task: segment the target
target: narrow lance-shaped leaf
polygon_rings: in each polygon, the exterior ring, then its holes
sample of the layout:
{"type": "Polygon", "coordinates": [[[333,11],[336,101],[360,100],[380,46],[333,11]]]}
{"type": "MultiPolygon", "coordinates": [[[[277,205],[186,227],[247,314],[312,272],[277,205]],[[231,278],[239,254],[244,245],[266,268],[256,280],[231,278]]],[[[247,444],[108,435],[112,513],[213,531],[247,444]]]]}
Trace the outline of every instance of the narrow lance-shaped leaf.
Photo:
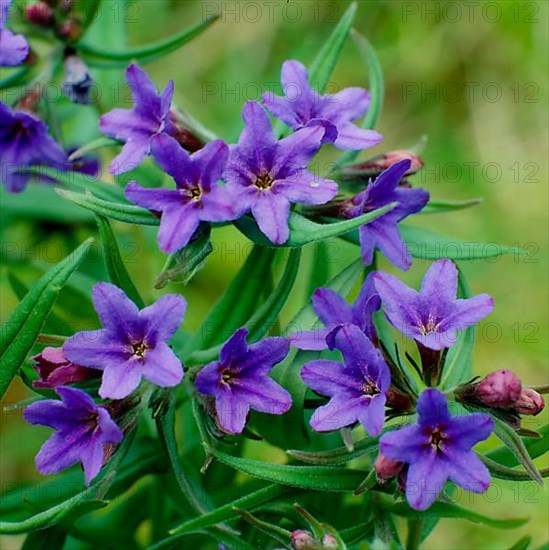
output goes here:
{"type": "Polygon", "coordinates": [[[132,224],[156,226],[160,224],[160,220],[151,214],[148,210],[132,205],[122,203],[107,201],[96,197],[90,194],[83,194],[65,190],[57,189],[57,193],[61,196],[101,216],[132,224]]]}
{"type": "Polygon", "coordinates": [[[89,239],[70,255],[41,277],[24,299],[19,303],[2,329],[0,336],[0,359],[1,363],[0,376],[0,398],[4,395],[11,381],[26,358],[55,302],[60,290],[83,260],[94,239],[89,239]]]}
{"type": "MultiPolygon", "coordinates": [[[[532,478],[529,473],[523,470],[518,470],[498,463],[485,456],[478,454],[480,459],[488,468],[492,476],[500,479],[504,479],[514,481],[532,481],[532,478]]],[[[549,477],[549,467],[539,471],[542,478],[549,477]]]]}
{"type": "MultiPolygon", "coordinates": [[[[374,129],[380,116],[383,104],[384,94],[384,80],[382,68],[375,50],[365,37],[353,29],[352,36],[366,67],[369,83],[369,89],[371,96],[371,102],[367,113],[363,121],[361,126],[366,129],[374,129]]],[[[356,160],[361,151],[347,151],[341,155],[334,165],[333,172],[337,171],[340,167],[346,164],[350,164],[356,160]]]]}
{"type": "Polygon", "coordinates": [[[113,231],[107,219],[101,216],[97,215],[96,220],[102,244],[108,274],[111,282],[123,290],[130,299],[141,309],[145,307],[145,304],[133,282],[125,266],[113,231]]]}
{"type": "Polygon", "coordinates": [[[427,204],[418,214],[434,214],[451,212],[466,209],[481,204],[483,199],[477,198],[461,200],[453,200],[435,199],[431,198],[427,204]]]}
{"type": "Polygon", "coordinates": [[[87,61],[93,61],[95,59],[119,62],[122,66],[133,60],[143,63],[151,62],[158,58],[173,52],[199,35],[212,25],[219,17],[219,15],[214,15],[195,24],[166,39],[147,46],[120,51],[114,51],[95,46],[85,43],[81,43],[77,45],[78,50],[83,53],[87,61]]]}
{"type": "MultiPolygon", "coordinates": [[[[295,212],[290,213],[288,222],[290,229],[290,238],[280,247],[300,247],[306,244],[325,240],[332,237],[336,237],[344,235],[368,223],[385,214],[395,208],[398,203],[392,203],[381,208],[372,211],[356,218],[332,223],[320,224],[314,222],[302,216],[295,212]]],[[[260,230],[253,218],[245,216],[233,222],[240,231],[254,242],[261,245],[271,247],[275,246],[260,230]]]]}
{"type": "MultiPolygon", "coordinates": [[[[537,431],[541,437],[539,438],[527,438],[523,440],[524,445],[530,457],[534,459],[547,452],[549,445],[549,424],[547,424],[537,431]]],[[[515,454],[505,445],[487,452],[486,456],[490,459],[498,463],[510,467],[520,464],[520,462],[515,454]]]]}

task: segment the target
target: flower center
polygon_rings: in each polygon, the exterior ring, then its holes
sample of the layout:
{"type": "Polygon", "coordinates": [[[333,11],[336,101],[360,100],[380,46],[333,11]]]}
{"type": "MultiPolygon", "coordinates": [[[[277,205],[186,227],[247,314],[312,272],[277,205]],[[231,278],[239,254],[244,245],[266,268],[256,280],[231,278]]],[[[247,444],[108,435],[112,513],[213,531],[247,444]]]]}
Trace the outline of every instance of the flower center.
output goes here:
{"type": "Polygon", "coordinates": [[[266,190],[271,188],[274,180],[273,179],[268,173],[264,174],[258,175],[254,184],[258,189],[262,190],[266,190]]]}
{"type": "Polygon", "coordinates": [[[381,392],[380,391],[376,384],[370,380],[368,380],[363,383],[362,388],[362,392],[367,396],[372,396],[377,394],[381,392]]]}
{"type": "Polygon", "coordinates": [[[135,341],[131,343],[132,350],[133,352],[133,356],[138,358],[140,359],[144,358],[146,352],[149,348],[148,347],[145,343],[144,341],[135,341]]]}
{"type": "Polygon", "coordinates": [[[439,324],[434,317],[430,314],[429,315],[428,320],[426,324],[424,323],[420,324],[419,328],[423,335],[426,335],[437,331],[439,324]]]}
{"type": "Polygon", "coordinates": [[[438,426],[432,430],[430,434],[429,443],[436,451],[440,450],[443,442],[446,437],[440,426],[438,426]]]}
{"type": "Polygon", "coordinates": [[[200,201],[200,200],[203,193],[202,187],[198,186],[189,190],[189,195],[191,199],[191,200],[196,202],[200,201]]]}

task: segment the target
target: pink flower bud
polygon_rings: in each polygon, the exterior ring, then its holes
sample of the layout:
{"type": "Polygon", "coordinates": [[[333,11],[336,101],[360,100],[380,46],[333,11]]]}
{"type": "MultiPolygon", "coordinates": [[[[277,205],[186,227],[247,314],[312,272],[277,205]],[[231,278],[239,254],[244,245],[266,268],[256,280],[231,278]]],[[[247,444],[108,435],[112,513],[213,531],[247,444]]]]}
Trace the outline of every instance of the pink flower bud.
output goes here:
{"type": "Polygon", "coordinates": [[[297,550],[316,550],[318,546],[317,542],[311,532],[304,530],[296,530],[291,533],[290,537],[292,545],[297,550]]]}
{"type": "Polygon", "coordinates": [[[54,21],[54,14],[53,10],[49,5],[41,1],[37,3],[29,5],[25,8],[25,16],[27,20],[35,25],[42,27],[50,27],[54,21]]]}
{"type": "Polygon", "coordinates": [[[323,536],[321,543],[321,548],[324,550],[336,550],[340,548],[340,546],[338,540],[334,536],[330,534],[327,534],[323,536]]]}
{"type": "Polygon", "coordinates": [[[544,409],[544,401],[542,396],[534,390],[530,388],[524,388],[514,405],[515,410],[520,414],[525,415],[537,415],[544,409]]]}
{"type": "Polygon", "coordinates": [[[387,481],[397,476],[402,468],[403,467],[403,463],[388,458],[381,454],[378,454],[375,461],[374,466],[379,481],[387,481]]]}
{"type": "Polygon", "coordinates": [[[65,357],[61,348],[45,347],[42,353],[30,358],[37,363],[33,366],[41,379],[33,382],[33,386],[38,387],[51,388],[70,384],[82,381],[91,378],[100,376],[100,371],[80,366],[72,363],[65,357]]]}
{"type": "Polygon", "coordinates": [[[488,406],[502,408],[508,407],[514,404],[521,394],[522,387],[521,382],[515,373],[509,370],[499,370],[491,373],[487,376],[476,386],[475,393],[476,397],[484,404],[488,406]]]}

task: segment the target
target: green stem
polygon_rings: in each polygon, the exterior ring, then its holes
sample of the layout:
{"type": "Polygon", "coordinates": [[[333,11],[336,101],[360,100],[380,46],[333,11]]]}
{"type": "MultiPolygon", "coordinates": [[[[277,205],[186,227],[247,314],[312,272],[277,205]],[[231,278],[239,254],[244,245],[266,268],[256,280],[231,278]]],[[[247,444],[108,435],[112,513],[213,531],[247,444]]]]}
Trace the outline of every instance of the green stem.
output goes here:
{"type": "Polygon", "coordinates": [[[406,546],[406,550],[418,550],[420,547],[421,537],[423,529],[424,519],[414,519],[408,521],[408,532],[406,546]]]}

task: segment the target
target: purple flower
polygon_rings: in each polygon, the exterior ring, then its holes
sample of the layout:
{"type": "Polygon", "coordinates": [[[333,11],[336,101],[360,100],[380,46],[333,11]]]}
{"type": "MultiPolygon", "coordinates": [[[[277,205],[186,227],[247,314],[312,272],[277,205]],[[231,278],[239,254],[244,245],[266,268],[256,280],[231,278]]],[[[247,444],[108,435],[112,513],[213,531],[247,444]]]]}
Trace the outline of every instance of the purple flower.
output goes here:
{"type": "Polygon", "coordinates": [[[461,487],[469,491],[480,493],[485,491],[490,483],[489,471],[471,449],[477,443],[488,438],[494,427],[493,421],[488,414],[478,413],[450,417],[445,395],[433,388],[423,391],[416,406],[419,414],[418,424],[384,434],[380,440],[380,452],[388,458],[409,464],[406,482],[406,497],[411,507],[418,510],[425,510],[432,504],[442,490],[448,478],[461,487]]]}
{"type": "Polygon", "coordinates": [[[361,129],[351,122],[364,116],[368,109],[370,102],[370,94],[362,88],[347,88],[335,94],[329,94],[322,96],[313,90],[309,83],[307,69],[303,64],[297,61],[285,61],[282,67],[281,78],[284,93],[284,97],[278,96],[271,92],[264,93],[261,100],[273,115],[295,130],[319,124],[326,128],[325,141],[331,141],[336,148],[355,150],[372,147],[382,141],[382,135],[372,130],[361,129]]]}
{"type": "Polygon", "coordinates": [[[41,379],[33,382],[33,387],[43,387],[50,388],[80,382],[95,377],[98,373],[96,370],[87,368],[70,362],[64,355],[62,348],[46,347],[41,353],[31,358],[36,363],[34,367],[41,379]]]}
{"type": "Polygon", "coordinates": [[[108,136],[126,142],[120,154],[114,158],[110,166],[111,173],[118,175],[136,168],[151,151],[151,140],[155,135],[162,134],[175,135],[175,125],[170,111],[174,88],[173,80],[169,81],[163,92],[159,94],[153,82],[143,70],[133,63],[126,71],[126,78],[131,89],[134,106],[130,109],[115,109],[101,117],[99,125],[102,132],[108,136]]]}
{"type": "Polygon", "coordinates": [[[29,178],[28,174],[16,172],[20,168],[35,165],[47,165],[62,169],[66,168],[67,155],[48,133],[47,125],[33,114],[25,111],[13,110],[5,104],[0,101],[0,177],[7,190],[13,192],[21,192],[26,186],[29,178]]]}
{"type": "Polygon", "coordinates": [[[29,46],[27,41],[24,36],[15,34],[6,28],[7,19],[11,0],[0,0],[0,67],[15,66],[19,65],[27,58],[29,51],[29,46]]]}
{"type": "Polygon", "coordinates": [[[104,328],[100,330],[80,332],[68,339],[62,349],[69,360],[83,366],[103,370],[102,381],[98,394],[104,398],[121,399],[127,396],[138,387],[142,377],[161,387],[176,386],[183,378],[183,369],[180,361],[166,343],[179,327],[185,314],[186,302],[182,296],[172,294],[161,297],[152,305],[141,310],[117,287],[108,283],[97,283],[92,290],[93,302],[104,328]]]}
{"type": "Polygon", "coordinates": [[[372,317],[374,312],[380,309],[381,301],[375,289],[373,282],[373,273],[369,273],[355,302],[352,306],[345,301],[341,295],[328,288],[317,288],[313,294],[312,299],[313,309],[325,327],[311,331],[297,331],[290,335],[289,339],[292,345],[300,349],[309,350],[323,350],[328,348],[326,339],[330,332],[341,325],[350,324],[358,326],[372,342],[378,338],[372,317]]]}
{"type": "Polygon", "coordinates": [[[331,398],[329,402],[315,411],[310,423],[314,430],[321,432],[336,430],[360,422],[371,436],[377,436],[382,428],[385,416],[386,393],[390,385],[390,372],[381,354],[361,330],[356,325],[344,325],[332,332],[328,340],[331,349],[336,348],[341,351],[345,364],[330,360],[317,360],[306,363],[301,372],[301,376],[305,383],[316,392],[331,398]]]}
{"type": "Polygon", "coordinates": [[[227,189],[217,184],[224,171],[228,156],[228,146],[221,140],[212,141],[191,156],[173,139],[165,135],[159,135],[152,138],[152,153],[162,168],[174,178],[177,188],[173,190],[163,189],[142,188],[135,182],[130,182],[126,189],[126,198],[139,205],[162,213],[158,239],[159,247],[166,252],[174,252],[186,246],[195,232],[201,221],[216,222],[228,221],[235,218],[230,197],[227,189]]]}
{"type": "Polygon", "coordinates": [[[405,187],[399,187],[399,183],[411,166],[411,161],[407,159],[395,164],[380,174],[366,189],[349,200],[342,208],[342,214],[351,219],[394,202],[398,202],[398,206],[386,214],[363,226],[359,230],[362,257],[366,265],[372,265],[374,249],[378,248],[393,264],[401,269],[408,270],[413,261],[399,232],[398,223],[408,216],[421,210],[427,203],[429,199],[429,193],[422,189],[416,189],[405,187]]]}
{"type": "Polygon", "coordinates": [[[220,360],[204,366],[199,372],[195,381],[196,387],[201,393],[214,397],[217,417],[220,427],[229,434],[238,434],[242,432],[250,409],[270,414],[283,414],[289,410],[292,402],[290,394],[268,376],[269,371],[287,356],[289,344],[285,338],[276,337],[268,338],[249,346],[246,344],[247,329],[242,328],[237,330],[221,349],[220,360]]]}
{"type": "Polygon", "coordinates": [[[419,292],[410,288],[390,274],[378,272],[374,275],[375,287],[381,298],[388,319],[400,332],[417,341],[427,348],[437,351],[455,344],[458,331],[478,323],[481,319],[490,314],[493,308],[493,298],[486,294],[480,294],[468,299],[457,299],[458,272],[453,262],[446,258],[435,262],[431,265],[424,278],[419,292]]]}
{"type": "Polygon", "coordinates": [[[305,128],[280,141],[275,138],[268,115],[257,102],[247,102],[243,110],[243,118],[246,125],[237,144],[230,147],[230,154],[225,177],[235,203],[239,205],[242,214],[250,209],[262,232],[275,244],[282,244],[288,240],[290,232],[288,224],[291,203],[322,204],[332,199],[337,193],[337,185],[334,181],[317,177],[306,169],[308,163],[320,148],[325,129],[320,126],[305,128]]]}
{"type": "Polygon", "coordinates": [[[124,434],[112,419],[106,408],[96,405],[91,397],[83,391],[73,388],[59,387],[55,390],[62,400],[42,400],[29,405],[24,412],[24,417],[29,423],[44,425],[57,430],[42,447],[36,457],[36,468],[43,474],[51,474],[58,473],[76,463],[81,462],[84,470],[86,486],[99,473],[105,458],[105,445],[120,443],[124,434]]]}

